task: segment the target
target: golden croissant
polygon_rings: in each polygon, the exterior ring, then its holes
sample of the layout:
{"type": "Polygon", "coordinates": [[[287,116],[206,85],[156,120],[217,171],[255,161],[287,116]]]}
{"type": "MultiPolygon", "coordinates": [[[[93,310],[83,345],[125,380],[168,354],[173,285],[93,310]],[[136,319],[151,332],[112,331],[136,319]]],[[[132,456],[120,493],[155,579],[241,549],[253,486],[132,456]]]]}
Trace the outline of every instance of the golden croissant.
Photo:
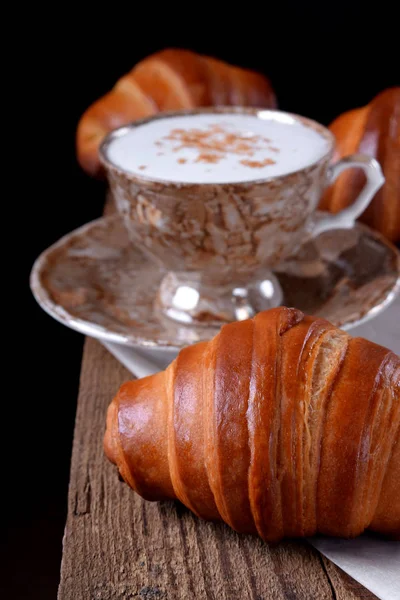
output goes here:
{"type": "Polygon", "coordinates": [[[93,176],[100,176],[102,168],[98,152],[99,145],[108,132],[133,120],[147,117],[160,111],[180,110],[206,106],[229,105],[249,106],[277,108],[276,95],[268,78],[258,72],[238,67],[216,59],[187,50],[174,48],[168,48],[149,56],[135,65],[133,69],[121,77],[110,91],[93,103],[83,114],[78,125],[76,135],[76,148],[78,160],[83,169],[93,176]]]}
{"type": "Polygon", "coordinates": [[[257,534],[267,541],[276,542],[283,538],[311,536],[317,533],[348,538],[357,536],[367,529],[400,540],[400,358],[390,350],[365,339],[353,337],[321,318],[306,316],[297,309],[281,307],[257,314],[253,319],[224,325],[213,339],[184,348],[165,371],[122,385],[108,409],[104,448],[108,459],[116,464],[124,481],[146,500],[178,499],[199,517],[209,520],[222,520],[238,532],[257,534]]]}

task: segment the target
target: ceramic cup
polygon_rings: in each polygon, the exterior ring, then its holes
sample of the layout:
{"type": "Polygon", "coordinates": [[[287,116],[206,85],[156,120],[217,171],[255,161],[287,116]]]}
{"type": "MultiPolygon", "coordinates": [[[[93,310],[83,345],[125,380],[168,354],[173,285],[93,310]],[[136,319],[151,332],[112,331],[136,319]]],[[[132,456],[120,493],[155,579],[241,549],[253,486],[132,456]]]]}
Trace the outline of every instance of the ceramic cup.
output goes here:
{"type": "Polygon", "coordinates": [[[114,130],[103,141],[100,152],[112,194],[132,240],[165,274],[155,301],[156,308],[164,315],[182,323],[220,323],[249,317],[256,312],[283,303],[280,285],[273,273],[274,268],[296,253],[304,242],[330,229],[351,228],[384,182],[379,164],[373,159],[360,154],[349,156],[332,165],[335,140],[330,131],[316,121],[286,112],[232,107],[225,107],[157,114],[114,130]],[[367,176],[366,185],[352,205],[335,215],[317,215],[317,207],[323,192],[344,169],[360,167],[367,176]]]}

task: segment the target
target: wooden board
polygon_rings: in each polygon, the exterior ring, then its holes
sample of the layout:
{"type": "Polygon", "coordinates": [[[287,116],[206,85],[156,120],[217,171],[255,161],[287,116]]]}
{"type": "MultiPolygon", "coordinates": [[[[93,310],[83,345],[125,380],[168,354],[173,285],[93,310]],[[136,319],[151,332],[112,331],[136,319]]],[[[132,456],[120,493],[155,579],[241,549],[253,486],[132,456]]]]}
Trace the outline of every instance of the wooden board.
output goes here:
{"type": "Polygon", "coordinates": [[[132,376],[96,341],[89,338],[85,344],[73,447],[67,521],[64,540],[59,600],[215,600],[353,600],[357,599],[372,600],[374,596],[304,542],[284,542],[273,548],[254,537],[237,535],[226,526],[207,523],[195,517],[179,503],[170,502],[156,503],[145,502],[118,479],[117,470],[104,458],[102,445],[107,407],[120,384],[132,376]]]}

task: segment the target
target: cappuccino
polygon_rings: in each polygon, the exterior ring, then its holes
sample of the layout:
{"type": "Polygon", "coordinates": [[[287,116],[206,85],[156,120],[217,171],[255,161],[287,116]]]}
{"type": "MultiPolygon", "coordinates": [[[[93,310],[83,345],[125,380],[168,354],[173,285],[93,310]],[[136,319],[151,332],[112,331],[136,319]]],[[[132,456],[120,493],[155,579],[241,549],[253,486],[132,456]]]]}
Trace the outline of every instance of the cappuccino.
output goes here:
{"type": "Polygon", "coordinates": [[[255,115],[232,113],[205,113],[156,118],[135,127],[120,128],[105,150],[109,161],[124,171],[149,179],[187,183],[237,183],[271,178],[297,171],[316,162],[330,151],[331,141],[303,120],[286,113],[264,110],[255,115]]]}

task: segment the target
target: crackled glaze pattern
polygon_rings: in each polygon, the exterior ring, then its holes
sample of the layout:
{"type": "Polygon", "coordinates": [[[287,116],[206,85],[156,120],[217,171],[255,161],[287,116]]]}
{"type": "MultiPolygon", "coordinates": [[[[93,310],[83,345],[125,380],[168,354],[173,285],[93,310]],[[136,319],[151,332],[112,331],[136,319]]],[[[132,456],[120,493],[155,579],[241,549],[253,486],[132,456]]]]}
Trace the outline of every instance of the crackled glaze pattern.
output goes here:
{"type": "MultiPolygon", "coordinates": [[[[31,287],[38,302],[49,314],[69,327],[98,338],[135,346],[167,348],[179,348],[202,339],[208,339],[217,332],[214,328],[177,325],[171,321],[159,317],[153,306],[157,291],[165,272],[146,259],[141,250],[131,244],[120,215],[113,215],[93,222],[68,235],[43,253],[35,263],[31,277],[31,287]]],[[[381,236],[364,226],[357,224],[354,229],[327,232],[303,247],[300,253],[286,262],[276,273],[285,295],[284,304],[327,319],[337,326],[349,329],[382,310],[400,289],[400,265],[399,252],[381,236]]]]}
{"type": "Polygon", "coordinates": [[[261,267],[273,267],[280,263],[299,246],[312,223],[312,216],[325,183],[325,174],[328,163],[326,160],[305,170],[253,186],[233,185],[193,185],[170,189],[169,185],[157,183],[138,184],[127,174],[114,170],[109,171],[109,182],[117,207],[123,218],[133,241],[147,250],[148,254],[169,270],[180,271],[204,271],[218,277],[225,273],[230,276],[236,273],[251,273],[261,267]]]}

